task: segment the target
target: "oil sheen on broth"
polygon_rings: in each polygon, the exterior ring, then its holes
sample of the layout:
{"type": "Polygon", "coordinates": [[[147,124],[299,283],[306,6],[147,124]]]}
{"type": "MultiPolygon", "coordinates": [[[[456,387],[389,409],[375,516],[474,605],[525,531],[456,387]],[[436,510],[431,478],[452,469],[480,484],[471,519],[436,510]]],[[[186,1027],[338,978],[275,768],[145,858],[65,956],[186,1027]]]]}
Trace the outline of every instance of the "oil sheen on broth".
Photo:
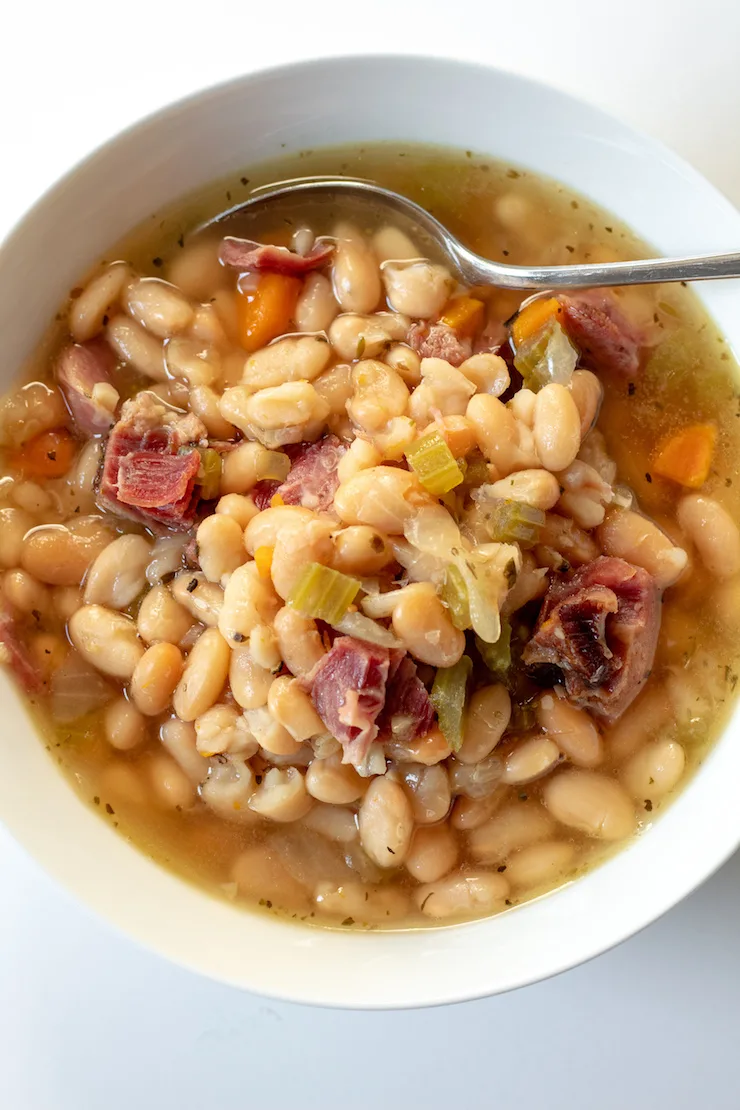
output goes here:
{"type": "MultiPolygon", "coordinates": [[[[282,725],[278,696],[300,697],[282,665],[272,624],[283,601],[275,559],[291,545],[271,537],[252,551],[258,575],[278,588],[279,603],[265,603],[257,633],[235,633],[226,652],[237,700],[218,678],[211,699],[181,692],[182,659],[204,633],[216,638],[223,587],[247,554],[224,554],[235,530],[214,531],[217,550],[159,542],[153,556],[137,539],[114,569],[90,562],[120,535],[154,538],[140,523],[108,513],[90,523],[101,450],[54,429],[74,423],[9,398],[0,416],[3,441],[0,555],[3,571],[5,657],[21,677],[41,676],[29,699],[50,751],[82,796],[138,848],[214,894],[316,924],[397,928],[454,921],[500,911],[573,880],[649,825],[701,762],[728,715],[737,679],[739,400],[730,352],[692,293],[678,286],[615,291],[611,302],[641,346],[635,373],[599,372],[603,394],[596,431],[565,466],[537,458],[533,395],[513,402],[520,439],[515,462],[486,454],[465,413],[471,390],[496,408],[498,359],[485,366],[458,407],[437,379],[409,404],[390,431],[378,423],[371,367],[369,401],[360,371],[337,373],[338,409],[323,419],[340,438],[359,434],[375,448],[365,466],[401,462],[416,437],[433,430],[465,462],[458,491],[432,495],[416,486],[421,511],[453,510],[459,524],[478,505],[462,533],[472,547],[485,543],[486,498],[471,498],[480,485],[537,469],[527,493],[496,491],[490,504],[520,506],[506,526],[535,528],[521,545],[517,605],[502,586],[498,600],[514,649],[509,670],[500,654],[487,672],[468,617],[459,618],[473,663],[465,744],[457,760],[436,725],[422,737],[392,738],[355,761],[364,776],[339,763],[339,743],[282,725]],[[664,587],[659,638],[650,675],[635,701],[614,721],[571,704],[540,665],[535,685],[521,660],[549,582],[570,580],[601,555],[639,564],[664,587]],[[131,643],[95,678],[96,627],[74,615],[86,601],[136,618],[146,641],[131,643]],[[79,539],[44,551],[23,533],[40,525],[67,523],[79,539]],[[626,518],[632,505],[663,530],[637,539],[626,518]],[[132,668],[148,644],[156,691],[132,668]],[[509,722],[503,736],[480,736],[480,720],[509,722]],[[249,674],[234,678],[233,653],[250,650],[249,674]],[[146,632],[146,620],[170,620],[169,640],[146,632]],[[204,804],[199,791],[210,774],[213,804],[204,804]],[[554,500],[542,470],[557,473],[554,500]],[[378,859],[378,840],[395,859],[378,859]],[[83,662],[70,642],[89,648],[83,662]],[[261,795],[253,813],[245,799],[261,795]]],[[[186,333],[219,353],[206,378],[146,373],[147,352],[126,356],[127,332],[120,332],[113,383],[122,400],[142,393],[187,410],[190,391],[204,382],[217,393],[237,386],[247,354],[235,303],[237,273],[216,262],[222,235],[245,235],[286,246],[302,223],[318,234],[332,233],[347,211],[296,211],[273,226],[248,227],[238,215],[204,231],[193,230],[246,199],[256,185],[306,174],[339,172],[370,178],[416,199],[480,254],[512,263],[557,264],[639,257],[650,252],[611,216],[558,184],[466,152],[386,144],[302,154],[238,175],[151,219],[102,261],[125,260],[139,276],[169,280],[187,294],[186,333]],[[193,321],[198,301],[213,307],[193,321]]],[[[344,556],[318,525],[313,559],[355,574],[367,591],[367,612],[398,646],[379,646],[389,691],[400,644],[419,667],[413,690],[432,690],[436,666],[450,667],[460,633],[449,619],[457,598],[408,563],[411,532],[388,534],[340,511],[344,556]],[[428,593],[441,592],[451,656],[422,658],[412,646],[428,593]],[[377,598],[411,581],[410,622],[377,598]],[[385,561],[377,555],[396,540],[406,544],[406,562],[385,561]],[[350,553],[372,533],[377,567],[350,553]]],[[[521,299],[515,292],[468,290],[485,308],[470,337],[486,350],[506,341],[521,299]]],[[[241,533],[257,510],[250,494],[253,484],[224,449],[218,513],[241,533]]],[[[399,353],[402,331],[367,353],[364,334],[353,352],[333,355],[326,365],[393,358],[409,394],[418,386],[418,364],[399,353]]],[[[54,366],[70,338],[66,304],[25,376],[56,389],[54,366]]],[[[116,318],[148,322],[150,344],[168,333],[146,305],[146,289],[124,318],[120,292],[92,335],[116,318]]],[[[516,354],[562,316],[562,305],[532,334],[522,312],[516,354]]],[[[234,437],[222,413],[203,416],[211,442],[234,437]]],[[[274,277],[239,277],[245,302],[260,283],[274,277]]],[[[274,490],[289,469],[267,459],[274,490]]],[[[318,626],[319,655],[332,645],[326,625],[318,626]]],[[[445,308],[441,303],[419,326],[422,335],[445,308]]],[[[313,711],[305,692],[289,713],[313,711]]],[[[92,400],[116,406],[103,385],[92,400]]],[[[381,224],[359,228],[369,242],[381,224]]],[[[74,302],[99,267],[70,294],[74,302]]],[[[595,367],[586,345],[581,365],[595,367]]]]}

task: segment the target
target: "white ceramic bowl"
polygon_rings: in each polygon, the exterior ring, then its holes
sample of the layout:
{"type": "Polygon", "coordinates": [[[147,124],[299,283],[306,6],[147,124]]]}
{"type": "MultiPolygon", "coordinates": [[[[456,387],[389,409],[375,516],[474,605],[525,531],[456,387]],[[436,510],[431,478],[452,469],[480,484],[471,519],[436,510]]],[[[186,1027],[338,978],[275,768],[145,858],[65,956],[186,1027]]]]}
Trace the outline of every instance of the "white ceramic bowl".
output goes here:
{"type": "MultiPolygon", "coordinates": [[[[112,243],[158,207],[217,178],[288,150],[378,139],[431,141],[476,150],[560,179],[612,211],[665,254],[723,251],[740,245],[740,214],[698,174],[663,147],[598,111],[553,90],[492,69],[430,58],[368,57],[311,62],[259,73],[196,95],[134,126],[96,152],[44,196],[9,237],[0,252],[0,334],[3,346],[1,389],[7,388],[72,284],[112,243]]],[[[547,977],[595,956],[652,922],[707,878],[740,843],[737,783],[740,779],[740,731],[737,714],[698,775],[655,827],[607,864],[560,892],[491,919],[456,927],[394,933],[356,933],[307,928],[221,904],[149,861],[79,800],[37,738],[8,679],[2,675],[0,693],[4,723],[0,736],[0,819],[48,872],[82,901],[135,940],[181,964],[224,982],[285,999],[335,1006],[383,1008],[438,1004],[501,992],[547,977]]],[[[735,282],[697,290],[733,346],[740,347],[740,289],[735,282]]]]}

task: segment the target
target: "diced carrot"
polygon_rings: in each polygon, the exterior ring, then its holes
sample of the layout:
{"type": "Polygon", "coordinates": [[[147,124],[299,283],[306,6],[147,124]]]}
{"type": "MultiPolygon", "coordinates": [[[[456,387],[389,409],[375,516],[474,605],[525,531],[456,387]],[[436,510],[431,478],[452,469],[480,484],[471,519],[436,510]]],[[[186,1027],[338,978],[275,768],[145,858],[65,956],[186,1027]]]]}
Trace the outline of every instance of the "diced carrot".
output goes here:
{"type": "Polygon", "coordinates": [[[272,497],[270,501],[270,507],[274,508],[281,507],[285,505],[284,499],[282,497],[279,493],[275,493],[272,497]]]}
{"type": "Polygon", "coordinates": [[[257,569],[261,577],[265,578],[269,578],[271,574],[271,569],[274,550],[274,546],[261,546],[256,548],[254,556],[257,569]]]}
{"type": "Polygon", "coordinates": [[[715,448],[717,431],[713,424],[696,424],[684,428],[679,432],[663,441],[659,448],[653,464],[653,471],[660,476],[692,489],[699,489],[707,479],[712,463],[715,448]]]}
{"type": "Polygon", "coordinates": [[[482,328],[485,320],[485,306],[483,302],[475,298],[467,296],[460,296],[452,299],[446,305],[440,318],[439,322],[455,329],[460,337],[471,337],[482,328]]]}
{"type": "Polygon", "coordinates": [[[258,350],[284,332],[289,330],[302,284],[301,279],[276,273],[264,273],[255,288],[239,292],[237,299],[237,308],[240,344],[249,352],[258,350]]]}
{"type": "Polygon", "coordinates": [[[63,477],[70,469],[74,461],[78,446],[72,435],[66,429],[57,429],[41,433],[26,443],[16,456],[16,464],[26,477],[38,479],[53,479],[63,477]]]}
{"type": "Polygon", "coordinates": [[[562,313],[562,307],[557,298],[535,299],[517,315],[511,325],[511,330],[516,348],[541,330],[549,321],[562,313]]]}

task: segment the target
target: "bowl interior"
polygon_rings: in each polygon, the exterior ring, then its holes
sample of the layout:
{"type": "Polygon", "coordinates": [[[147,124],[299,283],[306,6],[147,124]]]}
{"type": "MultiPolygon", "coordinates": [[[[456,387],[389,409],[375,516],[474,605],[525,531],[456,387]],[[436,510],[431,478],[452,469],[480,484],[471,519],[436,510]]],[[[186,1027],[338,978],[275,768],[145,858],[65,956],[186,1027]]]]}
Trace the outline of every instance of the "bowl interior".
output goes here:
{"type": "MultiPolygon", "coordinates": [[[[611,210],[665,255],[725,251],[740,241],[740,215],[705,180],[665,149],[600,112],[551,89],[490,68],[423,58],[366,57],[319,61],[256,74],[190,98],[138,124],[99,150],[46,194],[11,235],[0,252],[0,329],[5,347],[0,388],[7,389],[72,284],[113,243],[163,205],[218,178],[289,151],[340,143],[388,139],[440,143],[476,150],[557,178],[611,210]]],[[[734,785],[740,772],[737,713],[700,772],[653,829],[605,865],[560,892],[488,920],[450,928],[378,934],[309,929],[219,903],[144,858],[80,802],[37,737],[9,680],[1,675],[0,690],[6,725],[0,737],[0,819],[57,880],[105,918],[140,942],[199,972],[267,995],[328,1005],[367,1007],[419,1006],[482,996],[535,981],[594,956],[654,920],[718,867],[740,842],[734,785]]],[[[740,291],[730,282],[701,286],[703,300],[736,352],[740,347],[740,291]]]]}

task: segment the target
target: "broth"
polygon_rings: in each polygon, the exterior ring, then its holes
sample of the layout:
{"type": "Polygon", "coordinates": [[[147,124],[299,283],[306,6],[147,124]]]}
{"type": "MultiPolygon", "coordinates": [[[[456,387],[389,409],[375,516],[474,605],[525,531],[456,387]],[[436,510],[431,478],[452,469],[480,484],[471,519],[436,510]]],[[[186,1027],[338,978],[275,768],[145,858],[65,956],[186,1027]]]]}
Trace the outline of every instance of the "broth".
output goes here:
{"type": "MultiPolygon", "coordinates": [[[[281,665],[297,634],[287,631],[288,649],[276,650],[274,594],[263,601],[259,638],[236,631],[227,648],[219,638],[230,578],[247,557],[229,552],[234,530],[198,534],[199,551],[158,542],[152,563],[151,494],[138,489],[134,521],[100,506],[103,432],[86,438],[60,408],[54,367],[69,342],[69,317],[86,283],[80,282],[25,377],[49,386],[11,395],[1,412],[3,527],[0,531],[6,659],[23,678],[32,670],[42,683],[28,697],[48,746],[81,795],[138,848],[212,893],[306,921],[348,927],[403,927],[471,918],[517,904],[571,881],[649,825],[700,764],[727,717],[737,684],[738,578],[734,561],[740,488],[737,371],[726,344],[689,289],[670,285],[615,291],[610,305],[639,338],[640,366],[629,374],[602,371],[598,424],[578,458],[591,466],[586,483],[573,462],[547,467],[558,475],[555,502],[513,521],[536,529],[517,556],[522,604],[504,613],[515,646],[513,669],[487,671],[466,617],[456,630],[448,577],[433,584],[442,597],[443,632],[413,650],[433,601],[425,593],[406,622],[376,599],[415,576],[408,568],[355,570],[377,625],[416,658],[422,689],[430,690],[445,636],[453,646],[465,631],[473,670],[466,695],[479,732],[513,711],[503,736],[487,748],[468,719],[464,750],[481,743],[481,759],[455,759],[436,725],[420,737],[375,741],[359,776],[339,760],[339,742],[294,726],[311,704],[281,665]],[[645,686],[614,722],[600,715],[596,679],[576,696],[552,681],[552,644],[527,668],[518,658],[543,631],[542,588],[553,582],[571,583],[597,557],[624,558],[631,541],[634,563],[663,579],[661,632],[645,686]],[[185,655],[208,633],[207,667],[225,651],[224,675],[210,699],[175,688],[184,722],[173,716],[170,697],[185,655]],[[685,428],[710,455],[705,481],[666,479],[664,451],[685,428]],[[137,620],[141,637],[130,642],[131,625],[68,626],[80,606],[111,597],[109,609],[137,620]],[[161,645],[152,669],[175,669],[161,704],[134,667],[147,644],[161,645]],[[661,541],[630,540],[622,526],[632,506],[659,525],[661,541]],[[97,561],[112,538],[131,537],[115,573],[97,561]],[[58,547],[59,532],[25,533],[46,524],[64,525],[75,539],[58,547]],[[399,857],[392,868],[376,857],[378,836],[399,857]],[[147,623],[167,618],[176,633],[143,635],[147,623]],[[562,535],[562,522],[575,517],[583,531],[562,535]],[[399,831],[413,806],[414,839],[399,831]],[[267,796],[268,774],[288,797],[267,796]],[[101,680],[90,671],[97,654],[106,663],[101,680]],[[504,677],[509,693],[482,696],[504,677]],[[290,708],[281,719],[276,681],[290,708]],[[594,493],[597,472],[609,492],[594,493]]],[[[298,210],[277,226],[248,227],[238,214],[207,226],[258,185],[299,175],[340,173],[371,178],[418,201],[477,252],[515,264],[560,264],[647,256],[650,250],[608,214],[555,182],[463,151],[377,144],[293,156],[219,184],[153,218],[108,253],[103,264],[122,259],[140,276],[169,281],[186,293],[185,323],[170,334],[196,336],[196,348],[181,345],[178,372],[160,373],[146,351],[161,344],[161,311],[146,300],[154,286],[145,286],[127,319],[148,320],[150,348],[135,349],[119,304],[127,283],[94,329],[119,344],[111,379],[121,400],[146,394],[182,411],[197,387],[237,390],[246,357],[245,306],[265,283],[217,265],[221,237],[246,235],[287,247],[306,214],[298,210]],[[196,321],[193,305],[210,306],[196,321]]],[[[500,441],[484,452],[485,431],[471,435],[471,410],[450,403],[450,384],[387,417],[416,424],[379,425],[377,412],[403,381],[411,393],[418,382],[418,358],[392,377],[370,367],[369,389],[353,371],[349,420],[341,403],[301,438],[314,440],[327,429],[345,443],[360,434],[399,477],[417,436],[436,426],[461,467],[459,490],[439,495],[474,547],[487,542],[473,509],[491,505],[478,489],[536,468],[545,440],[525,413],[539,402],[518,398],[516,463],[502,464],[500,441]]],[[[285,481],[282,446],[262,434],[267,456],[242,464],[224,445],[215,487],[224,500],[213,519],[239,521],[239,538],[254,508],[255,480],[285,481]]],[[[484,314],[473,337],[490,332],[489,350],[506,340],[522,297],[516,292],[472,290],[484,314]]],[[[296,531],[295,543],[259,542],[253,553],[256,587],[272,578],[282,606],[275,551],[287,562],[310,541],[296,531]]],[[[334,519],[332,559],[342,574],[356,554],[339,557],[335,531],[374,527],[346,510],[334,519]]],[[[213,442],[243,439],[201,401],[198,410],[213,442]]],[[[317,382],[336,364],[369,361],[365,333],[350,356],[333,350],[317,382]]],[[[330,234],[345,211],[311,211],[311,233],[330,234]]],[[[404,532],[375,528],[375,554],[404,532]]],[[[488,378],[475,394],[489,398],[480,411],[500,412],[488,378]]],[[[327,731],[317,678],[304,680],[327,731]]],[[[193,454],[181,444],[161,481],[193,454]]],[[[103,382],[94,403],[121,410],[103,382]]],[[[417,334],[422,335],[449,300],[450,288],[417,334]]],[[[392,335],[372,357],[377,362],[400,342],[392,335]]],[[[320,394],[333,400],[350,379],[346,377],[320,394]]],[[[335,651],[324,624],[318,654],[335,651]]],[[[414,486],[420,512],[431,505],[425,490],[414,486]]],[[[395,658],[380,644],[390,684],[395,658]]],[[[522,504],[496,491],[495,505],[522,504]]],[[[381,226],[362,226],[365,245],[381,226]]],[[[558,409],[555,436],[571,411],[558,409]]],[[[281,335],[297,331],[289,311],[281,335]]],[[[562,334],[562,303],[552,318],[562,334]]],[[[327,537],[316,524],[316,552],[327,537]]],[[[484,373],[503,373],[497,360],[484,373]]]]}

